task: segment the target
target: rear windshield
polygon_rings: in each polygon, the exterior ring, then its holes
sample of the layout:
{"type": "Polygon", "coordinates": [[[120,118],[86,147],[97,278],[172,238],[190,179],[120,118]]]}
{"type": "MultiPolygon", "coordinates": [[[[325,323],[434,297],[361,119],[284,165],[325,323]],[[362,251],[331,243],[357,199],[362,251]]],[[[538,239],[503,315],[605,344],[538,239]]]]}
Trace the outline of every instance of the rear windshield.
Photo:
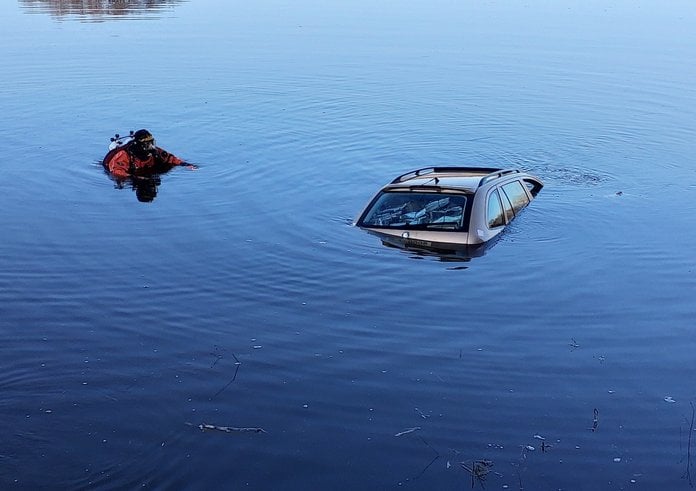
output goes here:
{"type": "Polygon", "coordinates": [[[448,230],[461,230],[465,227],[464,219],[467,200],[467,196],[462,194],[427,193],[417,192],[382,192],[373,202],[369,208],[363,215],[358,225],[367,227],[448,230]]]}

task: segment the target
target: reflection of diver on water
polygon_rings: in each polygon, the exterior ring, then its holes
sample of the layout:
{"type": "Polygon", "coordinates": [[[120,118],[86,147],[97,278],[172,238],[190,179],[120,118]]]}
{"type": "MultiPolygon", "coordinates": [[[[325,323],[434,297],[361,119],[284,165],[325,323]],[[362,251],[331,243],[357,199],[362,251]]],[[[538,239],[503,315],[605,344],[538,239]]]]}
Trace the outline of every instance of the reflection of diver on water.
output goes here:
{"type": "Polygon", "coordinates": [[[155,139],[149,131],[142,129],[123,137],[116,135],[109,147],[109,151],[103,159],[102,165],[116,183],[116,187],[121,189],[130,184],[140,202],[152,202],[157,194],[157,188],[161,183],[160,175],[165,174],[176,166],[184,166],[190,169],[197,169],[195,165],[188,163],[176,156],[156,146],[155,139]]]}
{"type": "Polygon", "coordinates": [[[157,195],[158,186],[161,184],[160,174],[153,174],[149,176],[137,176],[124,179],[118,179],[114,178],[116,189],[123,189],[129,186],[136,194],[138,201],[143,202],[152,202],[157,195]]]}

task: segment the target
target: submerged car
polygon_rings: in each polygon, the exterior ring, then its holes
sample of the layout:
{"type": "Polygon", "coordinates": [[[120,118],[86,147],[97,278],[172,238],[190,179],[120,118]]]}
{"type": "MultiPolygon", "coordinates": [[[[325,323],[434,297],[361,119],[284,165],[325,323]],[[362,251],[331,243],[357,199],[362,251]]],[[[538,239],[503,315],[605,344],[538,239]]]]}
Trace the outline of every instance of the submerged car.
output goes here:
{"type": "Polygon", "coordinates": [[[381,189],[371,200],[353,224],[358,227],[378,236],[384,244],[409,249],[439,252],[452,252],[471,257],[483,254],[485,250],[504,229],[537,195],[544,185],[540,179],[517,169],[466,167],[428,167],[409,172],[398,177],[381,189]]]}

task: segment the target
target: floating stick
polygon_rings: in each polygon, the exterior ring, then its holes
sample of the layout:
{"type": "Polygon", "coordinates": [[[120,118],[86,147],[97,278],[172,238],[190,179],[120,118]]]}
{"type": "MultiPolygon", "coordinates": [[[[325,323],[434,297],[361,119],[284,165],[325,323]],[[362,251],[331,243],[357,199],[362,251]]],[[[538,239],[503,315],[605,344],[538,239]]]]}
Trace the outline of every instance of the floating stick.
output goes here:
{"type": "Polygon", "coordinates": [[[238,427],[220,426],[208,424],[199,424],[198,427],[201,431],[212,430],[230,433],[233,432],[246,432],[263,433],[267,432],[263,429],[258,427],[238,427]]]}
{"type": "Polygon", "coordinates": [[[413,432],[421,429],[421,427],[412,427],[414,428],[409,428],[394,435],[395,437],[399,437],[406,434],[411,433],[413,432]]]}

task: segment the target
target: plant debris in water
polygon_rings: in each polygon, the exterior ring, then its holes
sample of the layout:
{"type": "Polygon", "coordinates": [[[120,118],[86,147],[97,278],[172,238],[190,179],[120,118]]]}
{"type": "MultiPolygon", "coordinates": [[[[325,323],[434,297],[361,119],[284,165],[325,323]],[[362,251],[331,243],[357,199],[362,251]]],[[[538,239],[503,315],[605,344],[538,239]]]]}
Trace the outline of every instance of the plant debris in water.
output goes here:
{"type": "Polygon", "coordinates": [[[478,481],[482,488],[484,487],[483,483],[484,483],[493,466],[493,461],[486,459],[474,460],[469,468],[468,462],[460,462],[460,466],[471,474],[471,486],[473,489],[478,481]]]}
{"type": "Polygon", "coordinates": [[[199,424],[198,427],[201,431],[211,431],[211,430],[230,433],[233,432],[247,432],[262,433],[266,433],[266,431],[259,427],[240,427],[220,426],[209,424],[199,424]]]}
{"type": "Polygon", "coordinates": [[[692,436],[694,432],[694,423],[696,412],[693,402],[690,402],[691,410],[691,417],[689,431],[688,441],[687,446],[686,465],[686,469],[682,477],[688,481],[690,487],[694,488],[694,485],[691,474],[691,454],[692,436]]]}
{"type": "Polygon", "coordinates": [[[598,426],[598,409],[596,408],[594,408],[593,423],[593,425],[590,429],[590,431],[594,432],[597,430],[598,426]]]}
{"type": "Polygon", "coordinates": [[[393,436],[397,437],[404,436],[402,435],[408,434],[421,429],[421,427],[412,427],[414,428],[409,428],[403,431],[397,433],[393,436]]]}

